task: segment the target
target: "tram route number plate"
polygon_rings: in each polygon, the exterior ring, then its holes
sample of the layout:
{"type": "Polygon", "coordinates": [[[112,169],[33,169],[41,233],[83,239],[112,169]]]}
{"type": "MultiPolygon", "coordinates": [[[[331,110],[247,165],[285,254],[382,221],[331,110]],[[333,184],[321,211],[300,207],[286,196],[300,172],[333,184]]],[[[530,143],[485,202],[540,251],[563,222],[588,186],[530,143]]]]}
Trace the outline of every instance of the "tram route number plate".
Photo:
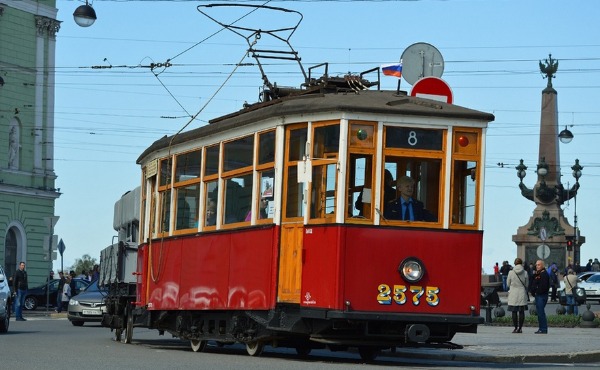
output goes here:
{"type": "Polygon", "coordinates": [[[99,310],[82,310],[82,313],[85,315],[94,315],[99,316],[101,315],[101,311],[99,310]]]}
{"type": "Polygon", "coordinates": [[[392,302],[399,305],[403,305],[410,301],[413,305],[417,306],[420,305],[423,300],[430,306],[435,307],[440,303],[439,295],[440,291],[439,287],[431,286],[417,286],[395,285],[391,286],[387,284],[380,284],[377,289],[378,291],[377,302],[382,305],[391,305],[392,302]]]}

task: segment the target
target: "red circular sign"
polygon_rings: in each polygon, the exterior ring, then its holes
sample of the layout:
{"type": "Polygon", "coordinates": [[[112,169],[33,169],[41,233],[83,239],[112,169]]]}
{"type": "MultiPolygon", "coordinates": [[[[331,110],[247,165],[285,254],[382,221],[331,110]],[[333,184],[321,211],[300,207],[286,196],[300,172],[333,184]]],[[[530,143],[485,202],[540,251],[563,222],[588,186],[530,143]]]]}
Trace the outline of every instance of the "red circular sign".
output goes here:
{"type": "Polygon", "coordinates": [[[453,95],[452,91],[450,87],[445,81],[440,78],[436,77],[424,77],[417,81],[413,87],[410,95],[412,96],[440,101],[450,104],[452,104],[453,100],[453,95]]]}

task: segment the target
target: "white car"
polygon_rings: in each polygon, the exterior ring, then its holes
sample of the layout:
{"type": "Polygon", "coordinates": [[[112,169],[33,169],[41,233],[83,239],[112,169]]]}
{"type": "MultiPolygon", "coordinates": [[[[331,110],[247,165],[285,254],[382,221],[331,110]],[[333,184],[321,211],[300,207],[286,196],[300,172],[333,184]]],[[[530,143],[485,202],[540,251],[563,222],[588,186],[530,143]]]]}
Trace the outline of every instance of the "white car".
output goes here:
{"type": "Polygon", "coordinates": [[[0,333],[7,333],[9,326],[9,322],[11,311],[11,292],[8,280],[1,265],[0,268],[0,333]]]}
{"type": "MultiPolygon", "coordinates": [[[[578,279],[578,283],[580,286],[580,283],[585,282],[587,279],[593,275],[597,274],[599,272],[591,271],[584,271],[586,272],[582,272],[577,275],[578,279]]],[[[560,285],[557,291],[560,291],[564,290],[565,286],[564,279],[560,279],[560,285]]]]}
{"type": "Polygon", "coordinates": [[[586,292],[586,296],[587,300],[596,300],[600,301],[600,273],[596,271],[596,273],[587,278],[588,279],[578,284],[578,286],[584,288],[586,292]]]}

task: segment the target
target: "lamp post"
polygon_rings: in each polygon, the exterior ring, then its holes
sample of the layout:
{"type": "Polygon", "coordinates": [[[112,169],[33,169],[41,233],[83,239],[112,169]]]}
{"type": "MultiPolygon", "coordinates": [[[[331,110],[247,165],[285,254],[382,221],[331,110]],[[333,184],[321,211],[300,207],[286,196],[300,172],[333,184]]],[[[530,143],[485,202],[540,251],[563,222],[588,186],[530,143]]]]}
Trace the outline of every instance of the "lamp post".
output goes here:
{"type": "Polygon", "coordinates": [[[577,215],[577,193],[579,186],[579,179],[582,175],[581,171],[583,168],[579,163],[579,159],[575,159],[575,164],[571,167],[572,171],[572,174],[576,181],[576,184],[574,188],[575,193],[573,199],[574,197],[574,237],[573,235],[574,243],[574,247],[575,261],[579,261],[580,257],[579,242],[579,235],[577,215]]]}
{"type": "MultiPolygon", "coordinates": [[[[546,88],[542,90],[542,94],[538,162],[536,170],[536,184],[529,189],[523,181],[525,177],[527,168],[521,159],[519,166],[515,166],[522,196],[535,203],[535,208],[527,223],[519,227],[512,239],[517,245],[517,255],[527,261],[539,259],[553,261],[566,266],[573,258],[573,235],[577,235],[577,246],[581,246],[585,241],[585,237],[580,235],[575,222],[575,227],[569,224],[562,207],[566,202],[575,197],[579,185],[578,181],[573,187],[565,188],[561,182],[560,153],[559,143],[568,144],[575,138],[566,125],[564,130],[560,131],[558,121],[558,115],[557,92],[552,86],[551,80],[555,78],[559,62],[550,55],[544,62],[540,61],[540,70],[544,78],[548,80],[546,88]]],[[[572,168],[577,180],[581,175],[581,167],[577,164],[572,168]]]]}
{"type": "Polygon", "coordinates": [[[88,27],[94,24],[97,18],[96,15],[95,10],[89,5],[87,0],[86,1],[85,5],[82,5],[77,8],[76,9],[73,14],[75,23],[82,27],[88,27]]]}

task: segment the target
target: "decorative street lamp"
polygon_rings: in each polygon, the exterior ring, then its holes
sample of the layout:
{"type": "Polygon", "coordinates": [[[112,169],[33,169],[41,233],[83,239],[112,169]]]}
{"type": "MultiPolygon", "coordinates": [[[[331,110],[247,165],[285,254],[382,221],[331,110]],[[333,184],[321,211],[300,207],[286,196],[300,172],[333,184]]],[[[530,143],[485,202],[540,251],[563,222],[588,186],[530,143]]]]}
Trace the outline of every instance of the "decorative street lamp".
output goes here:
{"type": "Polygon", "coordinates": [[[97,18],[96,15],[95,10],[89,5],[87,0],[85,4],[78,7],[73,14],[76,24],[82,27],[88,27],[94,24],[97,18]]]}
{"type": "Polygon", "coordinates": [[[576,183],[574,187],[575,191],[574,198],[574,236],[575,244],[576,248],[579,247],[579,232],[577,222],[578,222],[577,217],[577,191],[579,187],[579,179],[582,175],[581,171],[584,167],[579,164],[579,159],[575,159],[575,165],[571,167],[572,171],[572,174],[576,181],[576,183]]]}
{"type": "Polygon", "coordinates": [[[571,131],[567,129],[567,126],[565,126],[565,129],[560,132],[558,136],[561,143],[567,144],[571,142],[573,140],[574,136],[571,131]]]}

